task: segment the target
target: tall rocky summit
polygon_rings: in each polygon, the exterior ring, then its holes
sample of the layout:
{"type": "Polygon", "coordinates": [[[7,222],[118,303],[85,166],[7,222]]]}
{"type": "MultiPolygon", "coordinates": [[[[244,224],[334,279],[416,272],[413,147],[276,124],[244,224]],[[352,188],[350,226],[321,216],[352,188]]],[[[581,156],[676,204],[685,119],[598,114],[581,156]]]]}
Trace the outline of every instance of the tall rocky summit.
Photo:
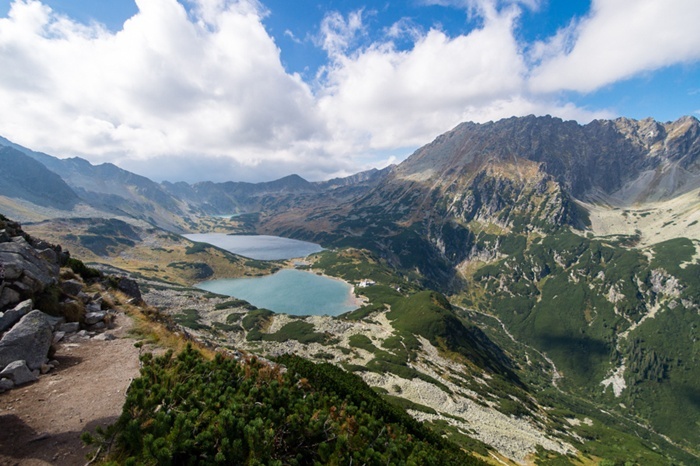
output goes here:
{"type": "Polygon", "coordinates": [[[651,202],[670,200],[700,187],[700,123],[694,117],[684,117],[674,122],[661,123],[648,119],[639,121],[622,118],[615,120],[597,120],[585,125],[557,118],[528,116],[511,118],[483,124],[463,123],[418,150],[390,172],[371,190],[342,205],[317,205],[308,208],[309,215],[292,217],[282,212],[264,218],[262,230],[338,244],[372,244],[402,268],[419,268],[432,285],[453,284],[456,277],[446,272],[472,257],[489,253],[475,245],[475,236],[485,228],[519,231],[547,231],[566,226],[584,230],[589,224],[588,214],[580,202],[624,208],[651,202]],[[417,261],[417,256],[430,258],[417,261]]]}

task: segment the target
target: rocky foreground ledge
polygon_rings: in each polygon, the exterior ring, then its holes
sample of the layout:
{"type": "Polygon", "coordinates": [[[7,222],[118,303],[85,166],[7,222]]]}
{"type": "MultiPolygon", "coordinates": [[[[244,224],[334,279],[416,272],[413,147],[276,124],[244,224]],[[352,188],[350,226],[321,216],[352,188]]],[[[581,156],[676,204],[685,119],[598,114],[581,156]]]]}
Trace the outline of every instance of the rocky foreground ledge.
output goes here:
{"type": "Polygon", "coordinates": [[[58,342],[89,338],[106,339],[110,338],[109,334],[98,335],[111,327],[115,317],[114,298],[107,290],[107,285],[113,285],[137,301],[141,299],[138,287],[132,280],[116,278],[99,281],[97,277],[93,277],[93,283],[87,283],[80,275],[65,267],[72,265],[79,268],[83,263],[70,259],[70,255],[59,247],[33,238],[22,231],[20,225],[0,216],[0,393],[33,381],[57,367],[58,363],[54,356],[58,342]]]}

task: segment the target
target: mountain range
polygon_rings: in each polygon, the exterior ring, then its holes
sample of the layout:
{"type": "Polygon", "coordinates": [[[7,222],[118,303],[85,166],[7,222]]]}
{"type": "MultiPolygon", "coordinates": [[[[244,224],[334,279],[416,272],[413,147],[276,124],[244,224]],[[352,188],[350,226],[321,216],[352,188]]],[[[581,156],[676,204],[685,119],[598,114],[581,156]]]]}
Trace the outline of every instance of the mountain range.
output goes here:
{"type": "MultiPolygon", "coordinates": [[[[0,137],[0,212],[36,228],[56,230],[62,243],[69,248],[85,247],[71,229],[90,228],[87,218],[116,219],[102,232],[124,246],[124,230],[133,242],[161,228],[171,234],[208,231],[277,235],[313,241],[340,250],[365,250],[407,286],[446,294],[462,320],[483,329],[487,337],[502,347],[492,354],[509,354],[523,383],[539,377],[536,365],[516,357],[520,343],[540,353],[552,364],[548,398],[563,394],[588,403],[663,436],[694,459],[700,457],[700,337],[700,121],[690,116],[665,124],[648,119],[596,120],[585,125],[556,118],[527,116],[480,124],[464,123],[435,139],[398,165],[325,182],[309,182],[296,175],[265,183],[157,183],[109,164],[93,165],[80,158],[60,159],[21,147],[0,137]]],[[[107,261],[118,249],[110,246],[91,252],[107,261]]],[[[456,339],[445,348],[459,348],[456,339]]]]}

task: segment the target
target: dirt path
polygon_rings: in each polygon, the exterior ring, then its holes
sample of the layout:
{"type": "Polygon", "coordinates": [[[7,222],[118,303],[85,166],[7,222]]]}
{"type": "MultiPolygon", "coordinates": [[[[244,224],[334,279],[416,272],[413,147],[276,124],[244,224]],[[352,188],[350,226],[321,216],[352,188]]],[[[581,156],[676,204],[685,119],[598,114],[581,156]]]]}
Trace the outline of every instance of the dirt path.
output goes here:
{"type": "Polygon", "coordinates": [[[61,344],[55,356],[61,365],[48,374],[41,376],[37,382],[0,394],[0,465],[81,465],[87,463],[86,454],[94,449],[82,445],[80,437],[84,431],[94,431],[97,426],[105,426],[114,422],[121,413],[126,390],[132,378],[137,377],[139,369],[138,349],[134,347],[135,340],[126,337],[126,332],[131,326],[131,319],[119,313],[114,330],[109,330],[118,338],[111,341],[82,340],[61,344]]]}

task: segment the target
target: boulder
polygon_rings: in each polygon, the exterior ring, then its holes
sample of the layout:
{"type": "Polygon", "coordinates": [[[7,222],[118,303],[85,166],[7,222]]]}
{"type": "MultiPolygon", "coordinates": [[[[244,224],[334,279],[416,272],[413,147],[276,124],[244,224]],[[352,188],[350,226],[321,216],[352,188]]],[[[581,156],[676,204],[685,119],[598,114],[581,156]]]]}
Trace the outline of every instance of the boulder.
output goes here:
{"type": "Polygon", "coordinates": [[[53,331],[57,329],[59,325],[60,325],[66,322],[66,321],[65,317],[59,316],[51,316],[47,315],[47,320],[51,326],[52,330],[53,331]]]}
{"type": "Polygon", "coordinates": [[[4,379],[0,379],[0,393],[2,393],[5,391],[12,389],[14,386],[14,382],[11,380],[7,378],[2,378],[4,379]]]}
{"type": "Polygon", "coordinates": [[[106,313],[105,311],[95,311],[91,312],[87,312],[85,316],[84,321],[86,325],[93,325],[103,321],[105,317],[106,313]]]}
{"type": "Polygon", "coordinates": [[[125,294],[134,300],[138,303],[142,302],[142,297],[137,282],[132,279],[124,277],[121,277],[117,284],[117,288],[125,294]]]}
{"type": "Polygon", "coordinates": [[[6,286],[1,288],[0,295],[0,309],[7,308],[13,306],[21,300],[20,294],[15,290],[6,286]]]}
{"type": "Polygon", "coordinates": [[[50,248],[46,248],[41,250],[40,251],[39,249],[38,254],[49,262],[52,263],[58,263],[58,257],[57,252],[50,248]]]}
{"type": "Polygon", "coordinates": [[[38,369],[45,361],[53,338],[52,327],[49,321],[49,316],[38,310],[34,310],[21,318],[19,322],[8,331],[0,341],[0,368],[18,360],[25,360],[30,370],[38,369]]]}
{"type": "Polygon", "coordinates": [[[111,333],[101,333],[103,334],[96,335],[93,339],[93,340],[98,341],[109,341],[114,340],[117,338],[111,333]]]}
{"type": "Polygon", "coordinates": [[[88,330],[93,332],[97,332],[105,329],[106,328],[106,324],[103,322],[96,322],[98,323],[88,326],[88,330]]]}
{"type": "Polygon", "coordinates": [[[66,280],[61,283],[60,287],[64,294],[77,297],[82,291],[84,286],[82,282],[74,279],[66,280]]]}
{"type": "Polygon", "coordinates": [[[21,319],[25,315],[29,313],[33,308],[33,303],[31,299],[28,299],[18,304],[12,309],[7,311],[3,314],[0,314],[0,332],[3,332],[11,327],[21,319]]]}
{"type": "Polygon", "coordinates": [[[20,277],[22,273],[22,269],[19,263],[3,263],[4,272],[6,281],[11,281],[16,280],[20,277]]]}
{"type": "Polygon", "coordinates": [[[79,328],[80,327],[78,322],[70,322],[68,323],[64,323],[59,325],[57,329],[60,332],[64,332],[64,334],[78,332],[79,328]]]}
{"type": "Polygon", "coordinates": [[[9,363],[0,373],[0,378],[7,378],[13,381],[16,386],[35,381],[37,377],[28,367],[25,360],[19,360],[9,363]]]}
{"type": "Polygon", "coordinates": [[[31,288],[32,292],[40,292],[50,285],[57,283],[57,279],[59,272],[59,264],[47,260],[22,237],[16,237],[10,242],[0,243],[0,262],[4,264],[5,268],[6,281],[19,280],[23,283],[31,288]]]}
{"type": "Polygon", "coordinates": [[[61,331],[56,331],[53,335],[52,344],[55,344],[59,342],[65,337],[66,333],[61,331]]]}
{"type": "Polygon", "coordinates": [[[86,311],[89,313],[96,313],[101,312],[101,306],[99,303],[91,302],[86,307],[86,311]]]}

